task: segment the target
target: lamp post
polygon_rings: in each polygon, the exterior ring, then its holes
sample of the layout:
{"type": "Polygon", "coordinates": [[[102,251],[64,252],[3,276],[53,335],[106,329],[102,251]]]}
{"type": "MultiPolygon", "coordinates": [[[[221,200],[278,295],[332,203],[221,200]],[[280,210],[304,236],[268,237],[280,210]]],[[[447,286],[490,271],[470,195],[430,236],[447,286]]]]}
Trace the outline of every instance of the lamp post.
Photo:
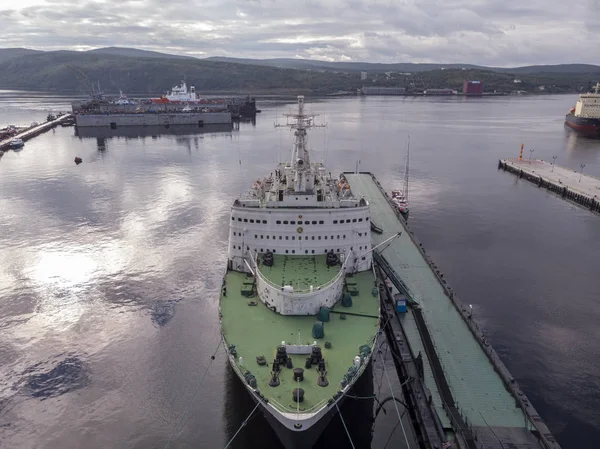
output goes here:
{"type": "Polygon", "coordinates": [[[534,149],[531,149],[529,150],[530,154],[529,163],[531,163],[532,157],[532,155],[534,151],[534,149]]]}
{"type": "Polygon", "coordinates": [[[553,173],[555,161],[557,158],[557,156],[552,156],[553,161],[552,163],[551,170],[553,173]]]}
{"type": "Polygon", "coordinates": [[[579,180],[580,183],[581,181],[583,169],[586,165],[587,164],[581,164],[580,166],[581,168],[579,180]]]}

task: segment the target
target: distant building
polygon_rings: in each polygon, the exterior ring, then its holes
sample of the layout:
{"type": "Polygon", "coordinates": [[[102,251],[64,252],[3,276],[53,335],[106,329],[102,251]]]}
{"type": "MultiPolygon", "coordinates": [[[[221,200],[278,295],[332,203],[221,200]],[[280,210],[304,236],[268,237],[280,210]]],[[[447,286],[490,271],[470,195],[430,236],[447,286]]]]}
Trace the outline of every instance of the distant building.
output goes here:
{"type": "Polygon", "coordinates": [[[453,95],[457,92],[449,88],[430,88],[432,89],[427,89],[423,91],[424,96],[425,95],[453,95]]]}
{"type": "Polygon", "coordinates": [[[521,82],[521,80],[519,79],[514,79],[513,82],[515,84],[520,84],[521,82]]]}
{"type": "Polygon", "coordinates": [[[361,72],[361,78],[359,79],[363,80],[366,80],[367,78],[367,72],[363,72],[365,71],[361,72]]]}
{"type": "Polygon", "coordinates": [[[359,91],[363,95],[404,95],[406,91],[406,88],[392,87],[385,87],[369,86],[365,86],[359,91]]]}
{"type": "Polygon", "coordinates": [[[482,81],[476,80],[465,80],[463,86],[463,95],[470,96],[481,96],[483,93],[484,85],[482,81]]]}

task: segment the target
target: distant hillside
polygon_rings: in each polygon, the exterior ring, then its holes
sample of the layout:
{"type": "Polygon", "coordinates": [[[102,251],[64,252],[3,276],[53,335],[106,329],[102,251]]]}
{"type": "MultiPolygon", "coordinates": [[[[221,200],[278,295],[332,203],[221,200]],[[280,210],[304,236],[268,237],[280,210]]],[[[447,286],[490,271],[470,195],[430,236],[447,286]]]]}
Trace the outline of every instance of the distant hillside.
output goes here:
{"type": "Polygon", "coordinates": [[[420,72],[444,69],[468,69],[520,74],[545,73],[600,73],[600,66],[585,64],[538,65],[512,68],[504,68],[480,66],[469,64],[410,63],[392,63],[388,64],[360,62],[334,62],[286,58],[264,59],[251,59],[220,57],[211,57],[206,60],[246,64],[269,66],[309,70],[319,70],[357,72],[363,71],[377,73],[390,72],[420,72]]]}
{"type": "Polygon", "coordinates": [[[93,52],[55,51],[57,52],[42,52],[19,58],[9,59],[0,64],[0,88],[54,90],[88,92],[92,82],[99,82],[105,93],[122,91],[130,94],[163,93],[184,78],[200,92],[221,91],[242,92],[290,89],[325,93],[340,89],[340,87],[356,89],[358,84],[356,76],[316,72],[213,61],[190,58],[142,57],[129,57],[93,52]]]}
{"type": "Polygon", "coordinates": [[[195,58],[186,56],[176,55],[152,51],[141,50],[132,48],[114,47],[106,47],[104,48],[89,50],[88,49],[87,53],[129,57],[159,58],[191,59],[197,59],[195,58]]]}
{"type": "Polygon", "coordinates": [[[261,60],[226,58],[192,58],[126,48],[111,47],[87,51],[62,51],[42,52],[25,49],[0,49],[0,88],[50,90],[70,92],[90,92],[91,84],[99,82],[105,93],[116,93],[120,90],[128,94],[161,94],[183,79],[196,86],[198,92],[235,92],[239,93],[284,91],[289,93],[301,91],[322,94],[344,91],[354,92],[362,86],[379,86],[404,87],[413,92],[420,92],[428,88],[447,87],[461,91],[464,79],[476,79],[485,82],[485,91],[511,92],[517,90],[533,93],[550,93],[579,92],[587,88],[588,83],[600,81],[600,66],[580,64],[567,64],[551,66],[533,66],[514,68],[491,68],[459,64],[376,64],[357,62],[335,62],[289,59],[275,59],[261,60]],[[360,74],[367,71],[367,80],[361,80],[360,74]]]}
{"type": "Polygon", "coordinates": [[[0,64],[4,62],[13,58],[31,55],[31,54],[42,53],[42,52],[34,50],[23,48],[3,48],[5,49],[0,48],[0,64]]]}

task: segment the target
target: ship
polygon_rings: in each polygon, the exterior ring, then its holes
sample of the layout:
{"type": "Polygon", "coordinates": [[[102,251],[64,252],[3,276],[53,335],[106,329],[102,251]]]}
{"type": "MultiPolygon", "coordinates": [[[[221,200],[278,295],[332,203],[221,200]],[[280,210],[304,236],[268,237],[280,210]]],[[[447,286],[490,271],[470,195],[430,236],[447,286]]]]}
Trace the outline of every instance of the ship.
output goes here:
{"type": "Polygon", "coordinates": [[[311,162],[306,131],[315,126],[314,115],[304,112],[304,96],[299,96],[295,113],[286,114],[289,120],[285,125],[293,130],[294,142],[290,160],[278,165],[270,175],[255,181],[249,191],[233,201],[229,222],[228,261],[220,292],[219,313],[222,340],[231,367],[286,449],[307,449],[313,446],[330,420],[339,413],[339,407],[369,364],[376,344],[380,320],[379,295],[373,263],[370,231],[371,219],[369,201],[354,195],[345,175],[333,176],[323,164],[311,162]]]}
{"type": "Polygon", "coordinates": [[[109,127],[113,129],[123,126],[163,126],[167,128],[173,125],[190,125],[200,127],[205,125],[226,124],[231,123],[233,118],[254,118],[257,112],[255,100],[249,98],[213,98],[209,99],[199,97],[193,85],[189,88],[184,80],[180,85],[175,86],[163,96],[146,99],[130,99],[121,92],[119,97],[115,99],[108,99],[101,94],[92,96],[88,101],[72,103],[72,110],[78,127],[109,127]]]}
{"type": "Polygon", "coordinates": [[[393,190],[391,193],[391,200],[394,205],[397,209],[403,216],[406,220],[408,218],[409,210],[408,196],[409,176],[409,162],[410,140],[408,142],[406,155],[405,157],[404,178],[402,190],[393,190]]]}
{"type": "Polygon", "coordinates": [[[600,83],[598,83],[587,93],[581,94],[574,108],[572,108],[566,116],[565,124],[579,133],[588,137],[600,138],[600,83]]]}

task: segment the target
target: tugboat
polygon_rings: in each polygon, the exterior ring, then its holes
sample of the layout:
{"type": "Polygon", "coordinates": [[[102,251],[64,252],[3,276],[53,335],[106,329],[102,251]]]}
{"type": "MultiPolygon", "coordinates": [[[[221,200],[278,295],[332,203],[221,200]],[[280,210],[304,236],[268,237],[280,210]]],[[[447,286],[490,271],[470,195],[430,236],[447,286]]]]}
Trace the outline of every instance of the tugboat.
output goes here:
{"type": "Polygon", "coordinates": [[[566,125],[583,135],[594,138],[600,138],[600,83],[597,83],[589,92],[581,95],[574,108],[572,108],[566,116],[565,123],[566,125]]]}
{"type": "Polygon", "coordinates": [[[332,176],[321,163],[311,163],[306,131],[314,126],[312,116],[304,112],[304,96],[298,96],[297,113],[287,114],[292,123],[285,124],[294,131],[295,140],[290,161],[277,166],[271,175],[255,181],[250,191],[233,202],[230,217],[227,270],[222,283],[219,312],[223,342],[232,368],[280,439],[286,449],[310,449],[327,424],[339,411],[338,407],[370,363],[379,330],[379,293],[373,268],[370,226],[370,206],[366,199],[355,197],[344,175],[332,176]]]}

